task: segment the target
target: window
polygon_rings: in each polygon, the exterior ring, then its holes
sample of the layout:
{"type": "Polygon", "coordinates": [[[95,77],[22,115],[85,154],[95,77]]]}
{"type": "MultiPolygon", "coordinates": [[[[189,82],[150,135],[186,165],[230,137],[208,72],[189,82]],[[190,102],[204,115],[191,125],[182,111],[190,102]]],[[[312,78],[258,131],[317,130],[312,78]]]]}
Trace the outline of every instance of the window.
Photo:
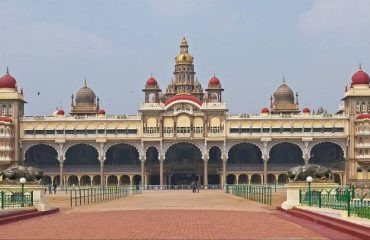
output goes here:
{"type": "MultiPolygon", "coordinates": [[[[34,134],[34,130],[25,130],[24,133],[26,135],[33,135],[34,134]]],[[[1,129],[1,133],[3,133],[3,129],[1,129]]]]}
{"type": "Polygon", "coordinates": [[[105,129],[99,129],[97,130],[98,134],[105,134],[105,129]]]}
{"type": "Polygon", "coordinates": [[[56,130],[56,133],[59,135],[63,135],[64,134],[64,130],[56,130]]]}
{"type": "Polygon", "coordinates": [[[321,133],[323,129],[321,128],[313,128],[313,132],[316,133],[321,133]]]}
{"type": "Polygon", "coordinates": [[[46,130],[46,134],[49,135],[54,135],[55,134],[55,130],[46,130]]]}
{"type": "Polygon", "coordinates": [[[127,134],[127,130],[125,129],[117,129],[117,134],[127,134]]]}
{"type": "Polygon", "coordinates": [[[74,135],[75,134],[75,130],[65,130],[65,134],[70,135],[74,135]]]}
{"type": "Polygon", "coordinates": [[[269,133],[270,132],[270,128],[263,128],[262,131],[264,133],[269,133]]]}
{"type": "Polygon", "coordinates": [[[176,133],[183,134],[190,133],[190,127],[177,127],[176,129],[176,133]]]}
{"type": "Polygon", "coordinates": [[[44,135],[45,133],[45,131],[43,130],[35,130],[35,134],[40,135],[44,135]]]}
{"type": "Polygon", "coordinates": [[[116,134],[116,129],[107,129],[106,132],[108,134],[116,134]]]}
{"type": "Polygon", "coordinates": [[[252,128],[251,131],[251,133],[260,133],[261,131],[261,129],[259,128],[252,128]]]}
{"type": "Polygon", "coordinates": [[[344,128],[334,128],[333,131],[336,132],[344,132],[344,128]]]}
{"type": "Polygon", "coordinates": [[[137,134],[137,129],[128,129],[128,134],[137,134]]]}
{"type": "Polygon", "coordinates": [[[199,134],[203,133],[203,127],[194,127],[194,133],[199,134]]]}
{"type": "Polygon", "coordinates": [[[239,133],[239,128],[230,128],[230,133],[239,133]]]}
{"type": "Polygon", "coordinates": [[[280,133],[280,128],[272,128],[271,131],[273,133],[280,133]]]}
{"type": "Polygon", "coordinates": [[[293,128],[293,132],[295,133],[299,133],[302,132],[302,128],[293,128]]]}
{"type": "Polygon", "coordinates": [[[76,134],[81,135],[82,135],[86,134],[86,130],[76,130],[76,134]]]}
{"type": "Polygon", "coordinates": [[[87,130],[87,134],[89,135],[93,135],[96,134],[96,130],[94,129],[89,129],[91,130],[87,130]]]}
{"type": "Polygon", "coordinates": [[[304,132],[306,133],[310,133],[312,129],[313,128],[304,128],[304,132]]]}
{"type": "Polygon", "coordinates": [[[285,132],[291,132],[291,128],[283,128],[282,131],[285,132]]]}
{"type": "Polygon", "coordinates": [[[164,127],[164,133],[166,134],[170,134],[174,132],[174,128],[172,127],[164,127]]]}

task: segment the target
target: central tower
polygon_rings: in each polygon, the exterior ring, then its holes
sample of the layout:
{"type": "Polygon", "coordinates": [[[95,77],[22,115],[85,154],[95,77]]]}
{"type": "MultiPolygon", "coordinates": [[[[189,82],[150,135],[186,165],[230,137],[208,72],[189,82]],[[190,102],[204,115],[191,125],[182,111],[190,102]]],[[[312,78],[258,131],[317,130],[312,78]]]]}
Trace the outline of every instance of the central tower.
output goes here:
{"type": "Polygon", "coordinates": [[[175,61],[176,62],[175,66],[174,77],[167,88],[166,93],[167,100],[175,95],[184,94],[192,95],[202,101],[203,90],[199,82],[195,77],[195,73],[194,69],[193,58],[189,53],[189,46],[185,37],[183,37],[180,46],[180,53],[176,56],[175,61]]]}

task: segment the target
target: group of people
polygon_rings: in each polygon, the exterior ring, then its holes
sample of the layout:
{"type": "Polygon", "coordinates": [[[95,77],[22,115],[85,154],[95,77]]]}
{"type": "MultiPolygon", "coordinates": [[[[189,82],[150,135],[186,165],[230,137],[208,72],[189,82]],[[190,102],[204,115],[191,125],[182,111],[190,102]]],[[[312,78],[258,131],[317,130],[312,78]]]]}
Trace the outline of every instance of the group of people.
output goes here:
{"type": "MultiPolygon", "coordinates": [[[[48,193],[51,194],[53,193],[56,194],[57,186],[56,184],[50,184],[50,182],[47,186],[48,193]]],[[[45,192],[46,194],[46,190],[45,188],[45,192]]]]}
{"type": "Polygon", "coordinates": [[[200,188],[200,184],[198,180],[194,181],[192,181],[191,184],[191,188],[193,193],[199,192],[200,188]]]}

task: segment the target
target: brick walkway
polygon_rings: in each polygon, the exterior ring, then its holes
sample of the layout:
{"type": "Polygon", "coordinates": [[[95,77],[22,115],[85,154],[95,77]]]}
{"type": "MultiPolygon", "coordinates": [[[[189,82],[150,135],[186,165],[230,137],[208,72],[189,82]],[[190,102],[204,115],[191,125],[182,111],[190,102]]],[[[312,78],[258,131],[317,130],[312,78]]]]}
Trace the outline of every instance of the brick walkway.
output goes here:
{"type": "Polygon", "coordinates": [[[66,208],[60,213],[1,226],[1,240],[6,236],[12,236],[12,239],[267,239],[325,239],[324,235],[306,228],[300,225],[279,217],[272,211],[260,204],[229,195],[219,191],[210,191],[193,194],[187,191],[174,191],[170,192],[149,192],[131,197],[73,209],[66,208]]]}

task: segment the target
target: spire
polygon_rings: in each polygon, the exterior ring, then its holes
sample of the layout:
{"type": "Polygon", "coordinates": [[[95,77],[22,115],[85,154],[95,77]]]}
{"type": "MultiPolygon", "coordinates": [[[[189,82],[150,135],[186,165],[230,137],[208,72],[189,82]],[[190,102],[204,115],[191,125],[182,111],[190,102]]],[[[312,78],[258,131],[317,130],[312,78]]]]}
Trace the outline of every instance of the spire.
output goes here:
{"type": "Polygon", "coordinates": [[[6,74],[9,75],[9,67],[7,66],[6,70],[6,74]]]}
{"type": "Polygon", "coordinates": [[[184,36],[181,42],[180,47],[180,52],[183,53],[188,53],[188,44],[186,39],[185,36],[184,36]]]}
{"type": "Polygon", "coordinates": [[[87,81],[85,76],[84,82],[84,86],[87,87],[87,81]]]}
{"type": "Polygon", "coordinates": [[[285,76],[283,74],[283,84],[285,84],[285,76]]]}
{"type": "Polygon", "coordinates": [[[360,61],[359,66],[359,70],[362,70],[362,65],[360,61]]]}

